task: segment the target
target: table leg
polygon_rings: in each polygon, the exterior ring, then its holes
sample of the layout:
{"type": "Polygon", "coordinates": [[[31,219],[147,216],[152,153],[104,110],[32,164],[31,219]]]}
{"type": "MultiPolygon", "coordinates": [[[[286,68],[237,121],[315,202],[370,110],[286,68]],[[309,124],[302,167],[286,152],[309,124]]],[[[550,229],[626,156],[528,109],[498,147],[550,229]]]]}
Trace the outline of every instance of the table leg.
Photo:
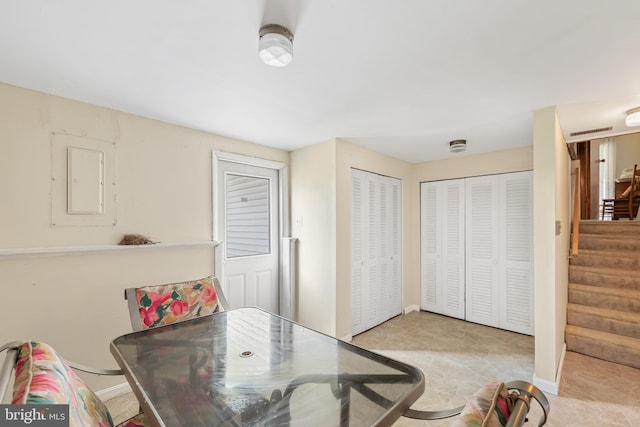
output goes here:
{"type": "Polygon", "coordinates": [[[340,417],[340,426],[349,426],[350,402],[350,389],[351,387],[345,384],[340,384],[340,402],[341,406],[340,417]]]}

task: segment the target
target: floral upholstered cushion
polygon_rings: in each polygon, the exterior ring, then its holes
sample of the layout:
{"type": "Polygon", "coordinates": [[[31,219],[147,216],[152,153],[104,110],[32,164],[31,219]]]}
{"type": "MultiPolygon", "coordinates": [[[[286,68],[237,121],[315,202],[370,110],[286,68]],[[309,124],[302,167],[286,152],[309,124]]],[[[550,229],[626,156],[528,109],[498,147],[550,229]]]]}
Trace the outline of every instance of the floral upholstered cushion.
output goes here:
{"type": "Polygon", "coordinates": [[[113,427],[113,421],[105,405],[75,373],[61,357],[47,344],[30,341],[20,345],[18,359],[16,365],[12,404],[69,404],[69,427],[75,427],[86,426],[113,427]]]}
{"type": "Polygon", "coordinates": [[[212,276],[198,280],[137,288],[135,292],[135,296],[142,325],[144,329],[170,324],[195,317],[210,314],[220,310],[212,276]]]}
{"type": "Polygon", "coordinates": [[[144,413],[141,413],[131,418],[116,426],[117,427],[145,427],[150,426],[150,425],[144,413]]]}
{"type": "Polygon", "coordinates": [[[510,415],[510,409],[508,399],[508,391],[504,383],[500,382],[488,384],[474,394],[470,402],[465,406],[458,419],[454,422],[453,427],[496,427],[505,426],[510,415]]]}

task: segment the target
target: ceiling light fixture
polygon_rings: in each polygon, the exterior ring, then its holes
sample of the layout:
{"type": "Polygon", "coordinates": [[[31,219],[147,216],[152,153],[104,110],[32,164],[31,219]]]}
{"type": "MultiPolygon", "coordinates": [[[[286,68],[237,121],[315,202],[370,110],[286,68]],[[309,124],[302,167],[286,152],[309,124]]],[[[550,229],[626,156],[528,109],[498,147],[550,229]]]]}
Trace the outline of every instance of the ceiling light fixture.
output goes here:
{"type": "Polygon", "coordinates": [[[640,107],[636,107],[636,108],[631,109],[626,112],[626,117],[625,122],[626,126],[640,126],[640,107]]]}
{"type": "Polygon", "coordinates": [[[268,24],[260,28],[259,35],[259,55],[262,61],[267,65],[280,67],[288,65],[293,60],[293,34],[290,30],[283,26],[275,24],[268,24]]]}
{"type": "Polygon", "coordinates": [[[449,142],[449,151],[452,153],[457,153],[462,152],[466,150],[466,140],[462,139],[458,139],[460,140],[454,140],[449,142]]]}

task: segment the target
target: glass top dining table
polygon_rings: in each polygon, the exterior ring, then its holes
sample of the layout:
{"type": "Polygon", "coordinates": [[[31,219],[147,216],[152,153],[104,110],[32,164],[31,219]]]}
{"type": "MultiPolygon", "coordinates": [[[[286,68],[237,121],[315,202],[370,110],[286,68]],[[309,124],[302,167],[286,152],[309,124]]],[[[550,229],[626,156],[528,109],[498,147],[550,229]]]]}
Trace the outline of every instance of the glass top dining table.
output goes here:
{"type": "Polygon", "coordinates": [[[384,426],[393,424],[424,391],[424,377],[419,369],[318,332],[257,308],[250,307],[234,309],[170,325],[124,335],[111,341],[111,351],[121,368],[152,425],[161,426],[384,426]]]}

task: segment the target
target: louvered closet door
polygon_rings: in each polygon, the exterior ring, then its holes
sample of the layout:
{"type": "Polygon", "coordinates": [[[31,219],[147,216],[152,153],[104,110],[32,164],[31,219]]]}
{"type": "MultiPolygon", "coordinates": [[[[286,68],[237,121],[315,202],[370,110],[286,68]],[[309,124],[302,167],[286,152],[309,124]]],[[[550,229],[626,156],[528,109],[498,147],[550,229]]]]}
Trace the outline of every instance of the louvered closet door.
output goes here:
{"type": "Polygon", "coordinates": [[[379,204],[376,199],[377,189],[377,183],[376,176],[372,174],[365,174],[365,189],[366,193],[365,206],[366,210],[365,233],[365,267],[367,280],[363,287],[363,292],[365,304],[365,327],[368,329],[378,324],[379,297],[381,284],[380,271],[379,246],[379,204]]]}
{"type": "Polygon", "coordinates": [[[442,225],[442,290],[443,314],[461,319],[465,319],[465,229],[464,225],[465,213],[465,183],[464,179],[442,181],[443,206],[444,210],[442,225]]]}
{"type": "Polygon", "coordinates": [[[464,178],[444,181],[421,183],[421,309],[463,319],[465,314],[465,267],[464,198],[464,178]]]}
{"type": "Polygon", "coordinates": [[[533,222],[532,215],[533,203],[532,172],[525,172],[505,174],[500,176],[500,198],[503,202],[501,223],[503,224],[500,256],[502,292],[500,294],[500,328],[527,334],[534,334],[534,318],[533,249],[532,245],[533,237],[533,222]]]}
{"type": "Polygon", "coordinates": [[[358,334],[379,324],[400,313],[402,309],[401,284],[401,180],[382,176],[354,169],[352,173],[352,252],[352,335],[358,334]]]}
{"type": "Polygon", "coordinates": [[[368,282],[364,266],[365,258],[364,254],[365,212],[363,208],[363,191],[365,186],[363,172],[358,170],[352,170],[352,197],[351,220],[352,227],[351,252],[351,301],[352,323],[351,327],[353,336],[365,330],[363,284],[368,282]]]}
{"type": "Polygon", "coordinates": [[[441,182],[426,182],[421,184],[421,305],[421,309],[437,313],[442,313],[442,287],[440,258],[442,241],[441,236],[441,222],[442,218],[441,211],[441,182]]]}
{"type": "Polygon", "coordinates": [[[475,322],[491,326],[500,327],[499,309],[500,305],[500,276],[499,272],[500,220],[499,180],[497,176],[466,178],[466,319],[475,322]]]}
{"type": "Polygon", "coordinates": [[[397,179],[386,177],[381,177],[385,183],[387,197],[386,208],[387,212],[385,222],[381,224],[382,228],[389,230],[388,241],[388,248],[386,254],[388,258],[385,262],[387,266],[386,276],[383,283],[387,283],[388,293],[388,299],[385,305],[384,315],[380,323],[402,313],[402,290],[401,279],[402,275],[401,250],[401,208],[402,192],[401,181],[397,179]]]}

